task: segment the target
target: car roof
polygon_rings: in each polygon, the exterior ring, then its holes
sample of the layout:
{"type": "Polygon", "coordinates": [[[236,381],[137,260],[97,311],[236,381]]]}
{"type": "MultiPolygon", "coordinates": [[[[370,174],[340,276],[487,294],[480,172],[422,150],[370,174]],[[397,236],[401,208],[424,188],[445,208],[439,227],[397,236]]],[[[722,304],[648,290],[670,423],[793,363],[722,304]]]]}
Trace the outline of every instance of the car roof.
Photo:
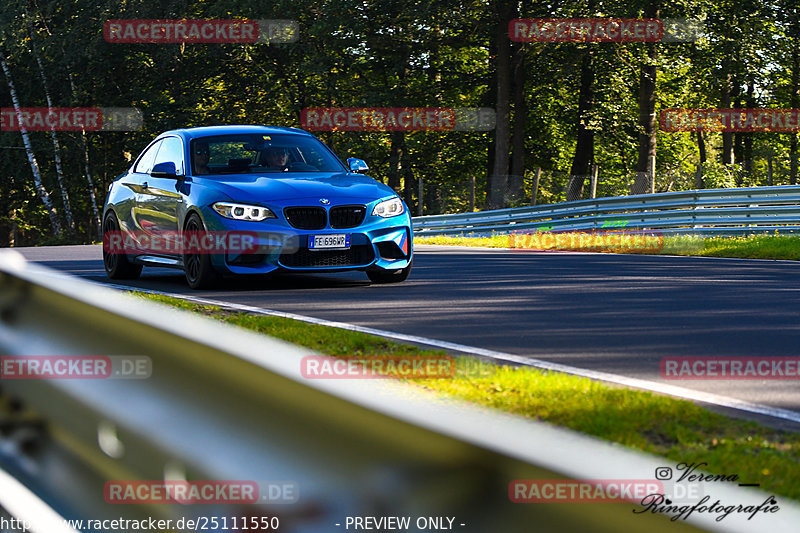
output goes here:
{"type": "Polygon", "coordinates": [[[218,126],[209,126],[179,129],[164,132],[159,137],[176,134],[187,139],[210,136],[236,134],[295,134],[311,136],[311,134],[298,128],[286,127],[280,127],[253,125],[222,125],[218,126]]]}

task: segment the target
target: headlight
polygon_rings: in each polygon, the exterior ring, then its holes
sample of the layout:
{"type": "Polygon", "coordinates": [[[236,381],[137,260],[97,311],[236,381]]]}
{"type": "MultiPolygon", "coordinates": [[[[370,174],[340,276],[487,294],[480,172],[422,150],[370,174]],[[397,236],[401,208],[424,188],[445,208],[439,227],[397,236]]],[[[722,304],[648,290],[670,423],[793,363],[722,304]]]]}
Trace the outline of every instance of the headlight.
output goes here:
{"type": "Polygon", "coordinates": [[[277,218],[271,210],[265,207],[241,204],[222,202],[212,204],[212,208],[218,213],[224,217],[236,220],[255,221],[262,221],[271,218],[277,218]]]}
{"type": "Polygon", "coordinates": [[[397,197],[380,202],[374,208],[372,214],[385,218],[399,215],[404,213],[404,205],[402,201],[399,197],[397,197]]]}

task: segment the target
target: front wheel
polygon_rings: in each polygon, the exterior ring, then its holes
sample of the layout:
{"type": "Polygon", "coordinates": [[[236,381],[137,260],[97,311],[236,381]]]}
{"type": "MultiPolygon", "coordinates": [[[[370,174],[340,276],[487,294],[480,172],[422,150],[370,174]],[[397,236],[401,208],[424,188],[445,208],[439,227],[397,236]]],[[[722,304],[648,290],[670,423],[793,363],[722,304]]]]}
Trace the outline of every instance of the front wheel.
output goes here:
{"type": "Polygon", "coordinates": [[[137,279],[140,275],[142,271],[142,266],[132,262],[127,255],[123,253],[124,247],[113,243],[122,241],[114,237],[121,237],[121,232],[119,223],[114,213],[109,211],[103,222],[103,256],[104,268],[109,279],[137,279]]]}
{"type": "MultiPolygon", "coordinates": [[[[216,271],[211,263],[210,255],[207,253],[188,253],[183,256],[185,275],[187,282],[192,289],[203,289],[212,288],[218,284],[221,279],[220,274],[216,271]]],[[[189,217],[186,223],[185,232],[196,235],[201,232],[205,232],[205,228],[203,222],[197,214],[193,213],[189,217]]]]}
{"type": "Polygon", "coordinates": [[[393,270],[381,269],[368,270],[367,275],[372,282],[380,284],[397,283],[406,280],[410,273],[413,263],[413,259],[406,268],[393,270]]]}

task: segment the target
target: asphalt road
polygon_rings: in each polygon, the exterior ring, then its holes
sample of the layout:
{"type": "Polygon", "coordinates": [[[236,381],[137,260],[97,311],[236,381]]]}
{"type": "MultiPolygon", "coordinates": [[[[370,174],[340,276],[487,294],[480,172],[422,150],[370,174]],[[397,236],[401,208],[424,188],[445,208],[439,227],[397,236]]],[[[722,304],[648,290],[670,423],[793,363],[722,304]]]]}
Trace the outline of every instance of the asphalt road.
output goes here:
{"type": "MultiPolygon", "coordinates": [[[[797,380],[663,380],[658,369],[662,358],[672,356],[799,356],[797,340],[800,336],[800,262],[577,253],[527,252],[428,246],[418,246],[413,272],[406,282],[395,285],[370,285],[362,272],[318,276],[296,275],[230,281],[223,289],[199,292],[190,290],[179,270],[145,268],[142,278],[127,285],[198,296],[433,338],[586,368],[665,383],[800,412],[800,387],[797,380]]],[[[100,245],[17,249],[29,259],[57,270],[105,283],[100,245]]]]}

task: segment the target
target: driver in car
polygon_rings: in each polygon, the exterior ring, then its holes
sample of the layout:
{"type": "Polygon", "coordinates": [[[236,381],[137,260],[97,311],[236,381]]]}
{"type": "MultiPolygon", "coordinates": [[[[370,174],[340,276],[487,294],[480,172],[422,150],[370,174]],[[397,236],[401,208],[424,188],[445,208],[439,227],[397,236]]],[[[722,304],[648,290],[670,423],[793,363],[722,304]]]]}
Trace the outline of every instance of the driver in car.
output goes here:
{"type": "Polygon", "coordinates": [[[195,174],[200,175],[211,174],[208,165],[210,155],[209,146],[206,142],[195,142],[193,152],[193,161],[195,172],[195,174]]]}
{"type": "Polygon", "coordinates": [[[287,148],[277,147],[271,147],[266,150],[266,161],[269,168],[278,170],[279,171],[288,171],[289,156],[287,148]]]}

